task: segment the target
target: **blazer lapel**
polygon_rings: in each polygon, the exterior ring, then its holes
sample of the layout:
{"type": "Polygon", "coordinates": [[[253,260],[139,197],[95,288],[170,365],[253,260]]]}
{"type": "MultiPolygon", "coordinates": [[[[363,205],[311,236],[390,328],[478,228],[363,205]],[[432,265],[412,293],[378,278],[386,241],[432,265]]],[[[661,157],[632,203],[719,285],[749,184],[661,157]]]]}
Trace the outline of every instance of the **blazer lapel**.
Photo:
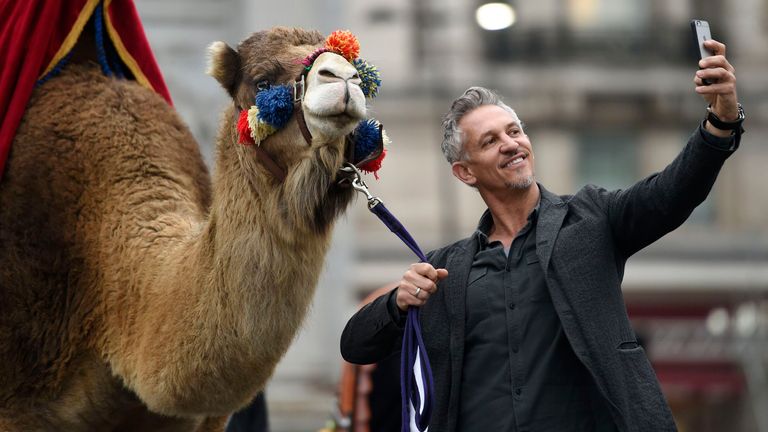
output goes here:
{"type": "Polygon", "coordinates": [[[468,280],[469,273],[477,248],[477,243],[473,237],[470,237],[451,252],[448,257],[446,267],[450,271],[445,283],[446,306],[450,317],[452,342],[457,339],[463,341],[465,317],[466,313],[465,307],[466,301],[466,287],[468,280]]]}
{"type": "Polygon", "coordinates": [[[558,196],[548,191],[539,185],[541,193],[540,210],[537,224],[536,237],[536,249],[543,269],[546,276],[555,241],[568,209],[566,203],[558,196]]]}

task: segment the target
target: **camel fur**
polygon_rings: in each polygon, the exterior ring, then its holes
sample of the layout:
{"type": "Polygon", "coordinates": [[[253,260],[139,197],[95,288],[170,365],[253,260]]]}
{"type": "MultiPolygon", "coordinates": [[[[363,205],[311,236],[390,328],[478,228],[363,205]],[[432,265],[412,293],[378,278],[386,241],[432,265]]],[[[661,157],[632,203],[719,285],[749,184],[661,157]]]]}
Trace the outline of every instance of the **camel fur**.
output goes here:
{"type": "Polygon", "coordinates": [[[321,34],[299,29],[278,28],[253,34],[234,49],[221,42],[211,45],[211,73],[233,99],[223,114],[217,141],[215,170],[210,178],[193,137],[173,109],[156,94],[134,82],[105,77],[94,63],[74,64],[35,90],[16,136],[0,188],[0,431],[221,430],[227,415],[245,404],[264,386],[299,329],[311,302],[327,249],[334,220],[349,205],[353,190],[336,184],[344,155],[344,137],[366,113],[365,102],[354,67],[334,53],[322,53],[309,73],[303,107],[313,142],[306,144],[294,119],[260,144],[288,174],[284,182],[277,181],[256,159],[254,147],[237,144],[236,115],[253,103],[257,83],[265,80],[275,84],[291,82],[303,68],[299,61],[323,44],[321,34]]]}

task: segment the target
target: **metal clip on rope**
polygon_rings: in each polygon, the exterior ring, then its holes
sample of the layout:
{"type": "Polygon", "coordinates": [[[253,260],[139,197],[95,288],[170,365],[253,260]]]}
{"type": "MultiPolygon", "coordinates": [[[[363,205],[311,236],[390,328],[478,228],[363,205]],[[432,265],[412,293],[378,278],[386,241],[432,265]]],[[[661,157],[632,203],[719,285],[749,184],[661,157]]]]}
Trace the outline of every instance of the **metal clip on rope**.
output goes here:
{"type": "MultiPolygon", "coordinates": [[[[434,391],[434,382],[431,368],[421,333],[419,321],[419,308],[409,307],[405,324],[401,354],[401,396],[402,432],[410,432],[410,409],[414,409],[414,421],[418,430],[424,432],[427,428],[430,421],[434,391]],[[415,376],[414,365],[418,358],[421,372],[421,377],[415,376]],[[415,382],[419,377],[423,391],[423,401],[415,382]]],[[[401,223],[388,211],[381,200],[371,194],[362,178],[361,172],[352,163],[345,163],[340,170],[345,173],[353,174],[352,178],[344,178],[338,183],[350,182],[353,188],[366,196],[369,210],[373,213],[396,235],[413,251],[422,262],[426,263],[427,259],[416,242],[401,223]]]]}
{"type": "Polygon", "coordinates": [[[367,200],[369,210],[372,210],[376,205],[384,203],[379,198],[372,195],[362,177],[362,174],[356,166],[346,161],[340,170],[346,173],[353,173],[354,177],[350,180],[348,179],[344,179],[340,182],[350,181],[353,189],[364,194],[367,200]]]}

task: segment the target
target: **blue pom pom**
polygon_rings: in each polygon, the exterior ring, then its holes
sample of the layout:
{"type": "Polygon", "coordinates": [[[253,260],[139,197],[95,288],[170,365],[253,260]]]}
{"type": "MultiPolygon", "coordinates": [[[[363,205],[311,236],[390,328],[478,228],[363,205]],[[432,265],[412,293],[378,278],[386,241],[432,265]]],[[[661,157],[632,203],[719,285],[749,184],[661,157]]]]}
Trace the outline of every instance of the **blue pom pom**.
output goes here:
{"type": "Polygon", "coordinates": [[[275,86],[259,91],[256,96],[256,105],[259,110],[258,118],[264,121],[275,128],[280,129],[289,121],[293,113],[293,102],[292,87],[288,85],[275,86]]]}
{"type": "Polygon", "coordinates": [[[355,129],[353,133],[353,139],[355,143],[355,150],[354,154],[355,159],[353,163],[358,163],[366,158],[379,149],[379,144],[382,138],[381,139],[380,123],[374,119],[368,119],[360,122],[355,129]]]}
{"type": "Polygon", "coordinates": [[[353,61],[353,64],[357,70],[361,80],[361,84],[360,86],[365,96],[371,98],[377,96],[379,87],[381,86],[381,78],[380,73],[377,68],[363,59],[358,58],[353,61]]]}

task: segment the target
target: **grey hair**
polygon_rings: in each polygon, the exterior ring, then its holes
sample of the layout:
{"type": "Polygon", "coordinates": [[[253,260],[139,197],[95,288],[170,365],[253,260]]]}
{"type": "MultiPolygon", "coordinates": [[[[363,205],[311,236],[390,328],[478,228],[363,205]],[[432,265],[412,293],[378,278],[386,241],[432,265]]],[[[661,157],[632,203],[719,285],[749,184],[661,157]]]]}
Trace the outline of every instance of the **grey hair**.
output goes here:
{"type": "Polygon", "coordinates": [[[451,163],[464,159],[465,155],[463,148],[464,135],[458,125],[464,115],[477,108],[484,105],[495,105],[500,107],[511,114],[522,129],[522,123],[514,110],[505,104],[497,94],[491,90],[481,87],[470,87],[458,98],[454,100],[448,113],[444,116],[442,124],[444,134],[441,149],[448,162],[451,163]]]}

